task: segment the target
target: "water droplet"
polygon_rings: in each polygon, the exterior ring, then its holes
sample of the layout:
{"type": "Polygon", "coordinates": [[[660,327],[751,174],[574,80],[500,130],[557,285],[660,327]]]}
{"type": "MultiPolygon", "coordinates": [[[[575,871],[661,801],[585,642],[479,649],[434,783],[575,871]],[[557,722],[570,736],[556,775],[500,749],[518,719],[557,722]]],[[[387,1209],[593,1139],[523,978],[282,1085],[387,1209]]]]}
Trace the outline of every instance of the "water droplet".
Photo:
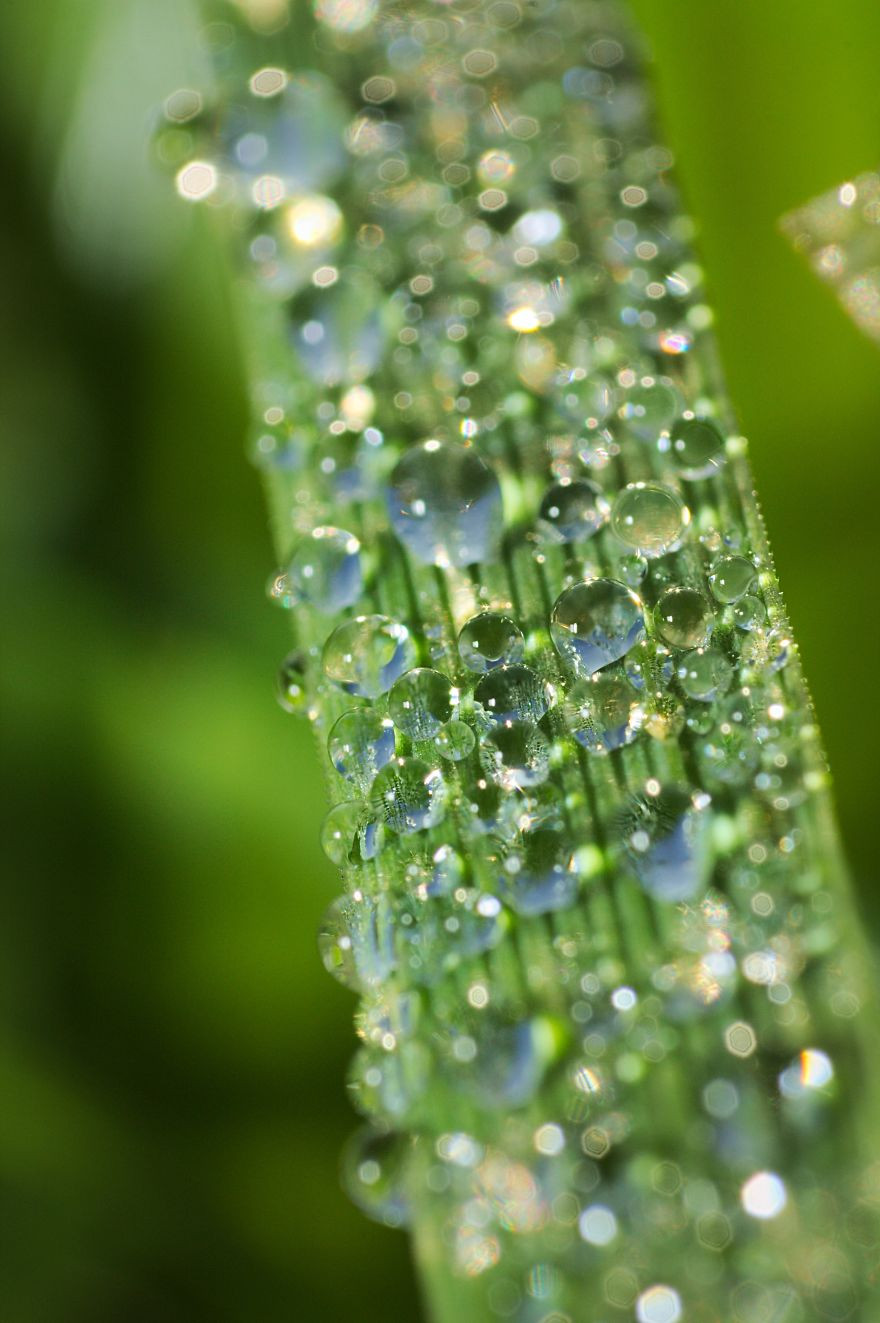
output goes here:
{"type": "Polygon", "coordinates": [[[451,716],[457,695],[448,678],[438,671],[428,668],[415,668],[407,673],[396,682],[389,693],[388,704],[389,713],[396,727],[405,735],[414,740],[426,740],[434,737],[451,716]]]}
{"type": "Polygon", "coordinates": [[[352,533],[334,527],[322,526],[315,529],[296,550],[288,568],[287,575],[290,586],[297,597],[324,612],[335,612],[352,605],[362,593],[362,574],[359,541],[352,533]]]}
{"type": "Polygon", "coordinates": [[[608,419],[615,406],[615,391],[611,383],[601,375],[586,372],[583,368],[575,368],[559,375],[553,401],[558,410],[575,429],[595,429],[608,419]]]}
{"type": "Polygon", "coordinates": [[[476,1050],[471,1060],[467,1061],[460,1086],[488,1107],[520,1107],[534,1097],[554,1056],[557,1047],[553,1025],[543,1017],[536,1017],[508,1025],[484,1011],[477,1022],[473,1041],[476,1050]]]}
{"type": "Polygon", "coordinates": [[[387,500],[392,527],[408,551],[419,561],[443,567],[462,567],[493,558],[502,532],[500,486],[494,473],[475,450],[465,446],[429,439],[406,452],[392,471],[387,500]]]}
{"type": "Polygon", "coordinates": [[[434,741],[440,756],[452,762],[460,762],[467,758],[472,752],[475,746],[476,738],[472,729],[464,721],[452,720],[443,725],[437,734],[434,741]]]}
{"type": "Polygon", "coordinates": [[[500,724],[509,724],[519,721],[537,723],[550,707],[550,696],[547,686],[536,672],[527,666],[517,664],[495,668],[484,676],[476,687],[474,697],[492,720],[500,724]]]}
{"type": "Polygon", "coordinates": [[[282,609],[289,610],[295,605],[296,599],[286,571],[280,570],[272,574],[266,584],[266,595],[270,602],[282,609]]]}
{"type": "Polygon", "coordinates": [[[669,438],[663,438],[661,449],[669,452],[675,471],[682,477],[689,480],[703,479],[717,472],[724,460],[724,440],[714,423],[705,419],[683,417],[677,420],[671,429],[669,438]]]}
{"type": "Polygon", "coordinates": [[[359,861],[358,843],[364,821],[363,805],[355,801],[344,801],[334,806],[326,815],[322,824],[320,837],[323,850],[331,862],[342,868],[351,863],[359,861]]]}
{"type": "Polygon", "coordinates": [[[558,652],[581,676],[588,676],[625,656],[644,635],[645,627],[640,600],[633,591],[617,581],[608,579],[594,579],[564,591],[556,601],[551,618],[551,635],[558,652]]]}
{"type": "Polygon", "coordinates": [[[494,612],[483,612],[471,618],[463,627],[458,637],[458,651],[463,662],[470,670],[485,673],[499,666],[512,664],[521,660],[524,651],[523,636],[514,621],[507,616],[494,612]]]}
{"type": "Polygon", "coordinates": [[[640,440],[653,443],[668,429],[680,411],[681,405],[681,396],[672,382],[664,378],[654,380],[649,378],[643,380],[627,392],[626,400],[620,410],[620,416],[625,423],[628,431],[640,440]]]}
{"type": "Polygon", "coordinates": [[[749,592],[757,576],[756,568],[750,560],[741,556],[729,556],[721,559],[715,563],[708,577],[709,583],[713,596],[724,605],[731,605],[749,592]]]}
{"type": "Polygon", "coordinates": [[[758,631],[767,619],[767,611],[762,601],[753,595],[747,594],[736,602],[732,609],[733,619],[736,627],[746,632],[758,631]]]}
{"type": "Polygon", "coordinates": [[[728,691],[733,679],[733,667],[724,654],[715,649],[700,649],[688,654],[679,664],[677,675],[683,690],[688,697],[707,704],[728,691]]]}
{"type": "Polygon", "coordinates": [[[515,847],[504,859],[500,889],[502,897],[510,907],[523,916],[530,916],[565,910],[573,904],[578,891],[579,879],[572,866],[572,856],[565,832],[552,827],[539,827],[521,834],[515,847]]]}
{"type": "Polygon", "coordinates": [[[372,280],[354,269],[328,289],[310,290],[296,299],[291,306],[293,344],[303,369],[314,382],[325,387],[357,384],[374,373],[382,358],[389,330],[381,311],[384,306],[379,290],[372,280]]]}
{"type": "Polygon", "coordinates": [[[588,480],[579,480],[571,482],[556,484],[546,493],[541,503],[539,519],[542,532],[551,540],[564,543],[586,539],[594,535],[607,519],[610,507],[599,486],[588,480]]]}
{"type": "Polygon", "coordinates": [[[360,985],[354,952],[354,945],[349,927],[347,910],[348,898],[343,896],[333,901],[326,910],[321,921],[318,934],[318,947],[321,960],[326,970],[344,986],[354,991],[360,991],[360,985]]]}
{"type": "Polygon", "coordinates": [[[444,807],[444,784],[440,772],[419,759],[409,758],[396,758],[380,770],[373,784],[371,795],[379,816],[390,829],[401,835],[408,835],[433,826],[441,819],[444,807]]]}
{"type": "Polygon", "coordinates": [[[324,648],[322,662],[325,675],[353,695],[374,698],[388,691],[397,679],[411,667],[414,659],[414,649],[406,627],[381,615],[358,616],[338,626],[330,636],[324,648]]]}
{"type": "Polygon", "coordinates": [[[668,646],[677,649],[695,649],[704,647],[710,637],[714,621],[713,609],[705,596],[695,589],[684,587],[673,587],[663,593],[656,607],[654,616],[657,632],[668,646]]]}
{"type": "Polygon", "coordinates": [[[293,651],[285,658],[279,669],[277,680],[277,696],[280,706],[286,711],[295,715],[305,715],[308,704],[308,695],[306,685],[306,660],[304,654],[298,651],[293,651]]]}
{"type": "Polygon", "coordinates": [[[708,830],[705,812],[695,807],[686,791],[673,787],[668,787],[634,801],[621,818],[621,833],[624,850],[635,873],[645,890],[658,900],[674,902],[692,899],[705,884],[710,864],[708,830]]]}
{"type": "Polygon", "coordinates": [[[623,555],[618,561],[617,570],[623,582],[633,588],[638,588],[645,578],[648,570],[648,563],[645,558],[636,554],[623,555]]]}
{"type": "Polygon", "coordinates": [[[392,1132],[386,1132],[373,1126],[364,1126],[353,1134],[343,1150],[341,1169],[343,1187],[354,1204],[371,1219],[383,1225],[396,1228],[405,1225],[409,1216],[409,1204],[406,1192],[406,1170],[411,1141],[405,1136],[392,1132]]]}
{"type": "Polygon", "coordinates": [[[566,700],[566,710],[569,728],[580,743],[591,752],[602,754],[622,747],[635,739],[638,729],[638,706],[637,695],[629,682],[622,676],[598,673],[589,680],[578,682],[569,689],[566,700]]]}
{"type": "Polygon", "coordinates": [[[366,789],[378,771],[395,755],[395,739],[391,722],[368,710],[354,710],[343,714],[332,727],[328,740],[328,751],[332,764],[339,773],[362,789],[366,789]]]}
{"type": "Polygon", "coordinates": [[[623,544],[640,555],[650,559],[665,555],[679,546],[690,518],[689,512],[680,498],[672,489],[656,484],[639,482],[628,485],[619,495],[611,512],[611,529],[623,544]]]}
{"type": "Polygon", "coordinates": [[[548,740],[536,726],[526,722],[514,722],[508,725],[497,726],[487,735],[483,746],[491,761],[495,779],[505,789],[523,789],[543,783],[549,775],[550,746],[548,740]]]}

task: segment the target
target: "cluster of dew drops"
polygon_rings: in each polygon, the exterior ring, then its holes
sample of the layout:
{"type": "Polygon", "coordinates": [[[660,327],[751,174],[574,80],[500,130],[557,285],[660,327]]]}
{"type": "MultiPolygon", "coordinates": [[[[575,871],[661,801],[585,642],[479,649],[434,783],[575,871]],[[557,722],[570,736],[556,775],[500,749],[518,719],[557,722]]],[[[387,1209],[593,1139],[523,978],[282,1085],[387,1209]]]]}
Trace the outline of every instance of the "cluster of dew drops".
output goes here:
{"type": "MultiPolygon", "coordinates": [[[[524,14],[507,0],[488,6],[480,42],[433,5],[395,11],[378,43],[380,8],[373,0],[321,0],[316,21],[363,75],[356,107],[320,73],[250,69],[218,118],[189,90],[168,99],[166,154],[185,198],[246,201],[247,274],[267,315],[265,361],[258,372],[255,457],[287,504],[280,519],[295,535],[288,560],[270,579],[269,596],[292,613],[300,641],[281,666],[278,696],[285,710],[310,716],[326,744],[335,801],[320,831],[324,852],[345,874],[347,893],[330,907],[318,941],[326,969],[364,996],[362,1051],[352,1073],[357,1105],[381,1124],[358,1138],[348,1160],[353,1197],[386,1223],[405,1220],[392,1157],[431,1075],[413,1029],[420,1005],[409,989],[441,984],[456,964],[492,951],[518,925],[571,912],[598,873],[628,873],[652,904],[689,910],[700,929],[680,987],[672,964],[645,971],[647,987],[705,1008],[736,1002],[732,907],[710,891],[714,857],[731,849],[754,894],[743,974],[781,1009],[792,992],[772,934],[778,917],[754,870],[800,848],[796,812],[823,779],[790,710],[789,691],[801,692],[761,533],[744,516],[745,462],[700,351],[711,322],[663,150],[645,139],[640,74],[616,37],[575,34],[585,57],[574,66],[538,19],[536,53],[550,110],[496,105],[487,89],[524,14]],[[424,80],[449,112],[450,133],[427,151],[423,109],[407,108],[424,80]],[[592,169],[591,204],[603,193],[601,236],[584,234],[581,177],[592,169]],[[586,115],[583,141],[544,132],[571,105],[586,115]],[[726,810],[726,835],[713,827],[712,806],[726,810]],[[750,824],[731,828],[745,802],[750,824]]],[[[451,1036],[450,1062],[468,1071],[472,1096],[488,1109],[522,1108],[537,1095],[555,1035],[540,1015],[507,1023],[486,1010],[496,991],[477,979],[467,993],[481,1031],[451,1036]]],[[[446,1172],[479,1173],[516,1233],[536,1230],[540,1201],[530,1172],[458,1133],[437,1143],[446,1172]]],[[[454,1249],[462,1272],[475,1277],[498,1262],[500,1238],[464,1216],[454,1249]]],[[[827,1085],[835,1073],[828,1054],[809,1047],[778,1078],[788,1101],[827,1085]]],[[[786,1206],[786,1186],[776,1173],[755,1170],[741,1186],[741,1205],[752,1218],[773,1219],[786,1206]]],[[[645,1284],[632,1296],[640,1323],[674,1323],[682,1314],[677,1289],[645,1284]]],[[[585,1203],[575,1221],[581,1242],[599,1248],[617,1239],[618,1221],[606,1205],[585,1203]]],[[[742,1061],[756,1050],[756,1031],[732,1006],[721,1053],[742,1061]]],[[[718,1077],[703,1092],[710,1121],[733,1115],[735,1087],[718,1077]]],[[[532,1149],[554,1161],[567,1145],[561,1126],[537,1128],[532,1149]]],[[[571,1078],[581,1101],[600,1091],[595,1063],[578,1061],[571,1078]]],[[[611,994],[617,1017],[627,1022],[641,994],[624,983],[611,994]]],[[[579,1140],[583,1153],[601,1155],[604,1132],[592,1127],[579,1140]]],[[[602,981],[579,968],[574,992],[594,997],[602,981]]]]}

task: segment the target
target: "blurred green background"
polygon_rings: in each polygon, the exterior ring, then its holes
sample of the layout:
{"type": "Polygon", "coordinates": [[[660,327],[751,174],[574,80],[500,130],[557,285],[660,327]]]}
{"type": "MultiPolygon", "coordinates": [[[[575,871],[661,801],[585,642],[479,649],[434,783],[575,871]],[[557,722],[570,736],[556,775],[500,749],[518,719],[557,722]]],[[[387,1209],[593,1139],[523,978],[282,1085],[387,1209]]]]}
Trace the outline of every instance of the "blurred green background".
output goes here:
{"type": "MultiPolygon", "coordinates": [[[[3,1320],[18,1323],[382,1320],[418,1317],[404,1237],[370,1226],[349,1206],[336,1185],[337,1151],[354,1121],[343,1096],[353,1002],[321,971],[313,933],[336,884],[315,843],[323,795],[308,732],[274,706],[273,669],[286,648],[285,620],[262,597],[272,558],[258,481],[243,458],[244,401],[223,265],[206,223],[173,199],[145,162],[150,107],[176,85],[201,77],[189,11],[177,0],[43,0],[0,8],[2,225],[5,642],[3,648],[8,878],[0,951],[4,1012],[0,1040],[3,1320]]],[[[876,540],[880,454],[880,360],[775,232],[779,214],[880,160],[880,9],[861,0],[637,1],[659,58],[660,101],[702,242],[730,383],[747,434],[773,543],[833,764],[845,842],[874,934],[880,925],[876,872],[876,540]]]]}

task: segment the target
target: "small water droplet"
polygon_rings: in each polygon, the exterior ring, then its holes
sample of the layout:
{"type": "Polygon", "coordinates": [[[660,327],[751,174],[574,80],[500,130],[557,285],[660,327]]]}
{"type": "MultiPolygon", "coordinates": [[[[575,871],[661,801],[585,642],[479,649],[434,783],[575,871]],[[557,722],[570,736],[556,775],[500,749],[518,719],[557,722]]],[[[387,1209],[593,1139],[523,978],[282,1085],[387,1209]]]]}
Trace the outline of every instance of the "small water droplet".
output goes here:
{"type": "Polygon", "coordinates": [[[505,789],[524,789],[541,784],[546,780],[549,774],[550,748],[548,740],[536,726],[527,722],[514,722],[508,725],[496,726],[486,737],[483,746],[491,761],[494,778],[505,789]]]}
{"type": "Polygon", "coordinates": [[[477,685],[474,695],[475,700],[492,720],[500,724],[509,724],[519,721],[537,723],[548,710],[551,704],[547,685],[535,671],[524,665],[516,664],[496,668],[486,674],[477,685]]]}
{"type": "Polygon", "coordinates": [[[414,659],[414,648],[406,627],[381,615],[366,615],[344,622],[333,631],[324,647],[322,662],[325,675],[350,693],[359,696],[374,698],[388,691],[397,679],[411,667],[414,659]]]}
{"type": "Polygon", "coordinates": [[[287,573],[290,588],[297,597],[324,612],[335,612],[351,606],[362,593],[362,573],[359,541],[354,535],[344,530],[329,526],[322,526],[313,530],[310,536],[301,543],[292,557],[287,573]]]}
{"type": "Polygon", "coordinates": [[[453,720],[444,724],[435,737],[434,742],[441,757],[452,762],[460,762],[467,758],[472,752],[475,746],[476,738],[472,729],[464,721],[453,720]]]}
{"type": "Polygon", "coordinates": [[[414,740],[426,740],[434,737],[451,716],[457,694],[448,678],[440,672],[429,668],[415,668],[404,675],[393,685],[388,698],[388,709],[395,726],[405,735],[414,740]]]}
{"type": "Polygon", "coordinates": [[[724,460],[724,441],[714,422],[694,417],[684,417],[677,420],[671,429],[668,439],[664,436],[660,449],[668,451],[675,471],[686,480],[698,480],[710,476],[718,471],[724,460]]]}
{"type": "Polygon", "coordinates": [[[657,631],[661,638],[669,647],[679,649],[697,649],[705,646],[711,634],[714,621],[713,609],[706,597],[699,591],[686,587],[673,587],[663,593],[655,609],[654,618],[657,631]]]}
{"type": "Polygon", "coordinates": [[[354,801],[344,801],[332,807],[323,820],[320,837],[323,850],[331,862],[342,868],[351,863],[359,861],[359,839],[364,822],[364,812],[362,803],[354,801]]]}
{"type": "Polygon", "coordinates": [[[606,521],[609,511],[609,504],[598,485],[587,479],[553,485],[545,495],[540,506],[539,523],[542,532],[549,540],[565,543],[591,538],[606,521]]]}
{"type": "Polygon", "coordinates": [[[558,652],[582,676],[588,676],[625,656],[644,635],[645,627],[640,600],[633,591],[617,581],[608,579],[594,579],[565,590],[556,601],[551,618],[551,635],[558,652]]]}
{"type": "Polygon", "coordinates": [[[638,482],[628,485],[618,496],[611,513],[611,529],[623,544],[643,557],[653,559],[671,552],[679,546],[690,518],[689,512],[679,496],[672,489],[658,484],[638,482]]]}
{"type": "Polygon", "coordinates": [[[733,667],[724,654],[716,649],[707,648],[697,650],[688,654],[678,665],[677,675],[683,690],[688,697],[707,704],[728,691],[733,679],[733,667]]]}
{"type": "Polygon", "coordinates": [[[348,899],[342,895],[332,902],[323,915],[318,932],[318,949],[324,968],[344,986],[354,991],[360,991],[360,983],[355,959],[354,946],[348,920],[348,899]]]}
{"type": "Polygon", "coordinates": [[[445,568],[466,566],[494,558],[502,530],[500,485],[494,473],[476,451],[470,447],[429,439],[406,452],[392,471],[387,497],[388,510],[393,529],[409,552],[419,561],[445,568]]]}
{"type": "Polygon", "coordinates": [[[734,604],[732,609],[733,619],[736,627],[746,632],[758,631],[767,621],[767,610],[763,603],[758,597],[748,594],[741,598],[734,604]]]}
{"type": "Polygon", "coordinates": [[[298,651],[293,651],[284,659],[279,670],[277,680],[277,698],[280,705],[285,711],[295,715],[305,715],[308,704],[308,695],[306,687],[306,662],[305,655],[298,651]]]}
{"type": "Polygon", "coordinates": [[[541,1016],[508,1025],[484,1011],[475,1027],[473,1043],[476,1049],[463,1074],[460,1086],[474,1096],[484,1105],[492,1107],[520,1107],[535,1095],[554,1056],[556,1044],[552,1025],[541,1016]]]}
{"type": "Polygon", "coordinates": [[[710,587],[713,595],[721,604],[728,605],[733,604],[746,594],[754,584],[757,574],[754,564],[744,556],[729,556],[722,558],[715,563],[708,577],[710,587]]]}
{"type": "Polygon", "coordinates": [[[695,808],[687,792],[676,787],[665,787],[655,793],[635,799],[621,817],[620,826],[623,848],[633,870],[646,891],[659,900],[674,902],[692,899],[705,883],[710,863],[708,831],[705,812],[695,808]]]}
{"type": "Polygon", "coordinates": [[[672,382],[664,378],[657,380],[648,378],[641,381],[627,392],[626,400],[620,410],[620,416],[625,423],[628,431],[640,440],[655,443],[662,433],[669,428],[681,409],[681,396],[672,382]]]}
{"type": "Polygon", "coordinates": [[[638,702],[636,693],[630,683],[622,676],[598,673],[589,680],[575,683],[569,690],[565,701],[569,728],[579,743],[592,752],[601,754],[620,748],[634,740],[638,731],[638,702]]]}
{"type": "Polygon", "coordinates": [[[364,1126],[353,1134],[344,1148],[341,1163],[341,1176],[344,1189],[354,1204],[371,1219],[385,1226],[398,1228],[405,1225],[409,1216],[409,1203],[406,1191],[406,1169],[411,1142],[406,1136],[392,1132],[386,1132],[373,1126],[364,1126]]]}
{"type": "Polygon", "coordinates": [[[481,673],[485,673],[499,666],[512,664],[521,660],[524,651],[523,636],[514,621],[507,616],[496,612],[483,612],[471,618],[463,627],[458,638],[458,652],[467,669],[481,673]]]}
{"type": "Polygon", "coordinates": [[[513,850],[505,857],[500,885],[500,893],[507,904],[524,917],[565,910],[573,904],[578,891],[579,877],[572,867],[572,857],[566,834],[554,827],[538,827],[522,834],[513,850]]]}
{"type": "Polygon", "coordinates": [[[342,715],[332,727],[328,740],[328,751],[331,761],[337,772],[363,789],[367,788],[378,771],[395,755],[395,739],[391,722],[368,710],[353,710],[342,715]]]}
{"type": "Polygon", "coordinates": [[[608,419],[615,407],[615,389],[607,379],[597,373],[587,373],[582,367],[559,373],[553,401],[558,410],[575,429],[595,429],[608,419]]]}
{"type": "Polygon", "coordinates": [[[380,770],[373,784],[371,796],[378,815],[388,828],[401,835],[409,835],[435,825],[442,818],[444,807],[444,783],[440,772],[419,759],[409,758],[396,758],[380,770]]]}

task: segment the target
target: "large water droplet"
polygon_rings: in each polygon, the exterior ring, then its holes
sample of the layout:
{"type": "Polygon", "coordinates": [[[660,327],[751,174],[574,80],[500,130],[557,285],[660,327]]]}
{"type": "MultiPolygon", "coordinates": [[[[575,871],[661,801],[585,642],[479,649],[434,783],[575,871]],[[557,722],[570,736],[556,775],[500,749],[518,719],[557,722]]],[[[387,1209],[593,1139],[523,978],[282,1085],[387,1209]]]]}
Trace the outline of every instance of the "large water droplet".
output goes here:
{"type": "Polygon", "coordinates": [[[680,476],[689,480],[703,479],[717,472],[724,460],[724,440],[714,423],[708,420],[691,417],[686,417],[678,419],[671,428],[669,438],[664,437],[660,449],[669,452],[673,467],[680,476]]]}
{"type": "Polygon", "coordinates": [[[500,665],[509,665],[520,661],[524,652],[523,636],[515,622],[507,616],[494,612],[483,612],[471,618],[463,627],[458,637],[458,650],[463,663],[471,670],[484,674],[500,665]]]}
{"type": "Polygon", "coordinates": [[[556,484],[546,493],[541,503],[539,519],[541,530],[550,540],[565,543],[586,539],[594,535],[607,519],[610,507],[599,486],[588,480],[579,480],[571,482],[556,484]]]}
{"type": "Polygon", "coordinates": [[[434,825],[441,820],[444,807],[444,784],[440,772],[421,760],[410,758],[397,758],[380,770],[373,784],[372,797],[377,812],[388,828],[401,835],[409,835],[434,825]]]}
{"type": "Polygon", "coordinates": [[[343,714],[332,727],[328,740],[328,752],[332,763],[338,773],[362,789],[366,789],[378,771],[395,755],[395,738],[391,722],[368,710],[355,710],[343,714]]]}
{"type": "Polygon", "coordinates": [[[675,787],[667,787],[635,801],[623,816],[621,830],[623,846],[634,872],[647,892],[659,900],[674,902],[692,899],[706,883],[711,860],[709,848],[708,827],[705,812],[696,809],[687,793],[675,787]]]}
{"type": "Polygon", "coordinates": [[[705,646],[711,634],[714,621],[714,616],[711,605],[701,592],[687,587],[672,587],[663,593],[655,609],[654,619],[659,636],[669,647],[679,649],[697,649],[705,646]]]}
{"type": "Polygon", "coordinates": [[[405,735],[414,740],[425,740],[433,738],[452,715],[456,694],[448,678],[438,671],[428,668],[415,668],[399,679],[391,689],[388,700],[389,713],[396,727],[405,735]]]}
{"type": "Polygon", "coordinates": [[[625,656],[644,634],[645,627],[640,600],[633,591],[615,580],[595,579],[565,590],[556,601],[551,618],[551,635],[558,652],[581,676],[588,676],[625,656]]]}
{"type": "Polygon", "coordinates": [[[414,659],[414,648],[406,627],[381,615],[366,615],[344,622],[333,631],[324,647],[322,661],[325,674],[349,693],[360,696],[374,698],[388,691],[397,679],[411,667],[414,659]]]}
{"type": "Polygon", "coordinates": [[[517,664],[494,669],[484,676],[475,689],[474,698],[492,720],[500,724],[509,724],[520,721],[537,723],[549,709],[551,697],[547,686],[538,674],[527,666],[517,664]]]}
{"type": "Polygon", "coordinates": [[[543,733],[531,723],[515,722],[508,725],[496,726],[486,737],[483,747],[491,762],[494,778],[505,789],[523,789],[544,783],[549,775],[550,745],[543,733]]]}
{"type": "Polygon", "coordinates": [[[529,916],[559,911],[571,907],[577,894],[579,879],[572,866],[571,850],[565,833],[552,827],[539,827],[521,834],[515,847],[503,860],[500,893],[507,904],[519,914],[529,916]]]}
{"type": "Polygon", "coordinates": [[[298,547],[289,564],[287,576],[290,587],[297,597],[324,612],[335,612],[352,605],[360,596],[362,589],[362,574],[359,541],[352,533],[330,526],[320,526],[298,547]]]}
{"type": "Polygon", "coordinates": [[[628,485],[619,495],[611,512],[611,529],[624,545],[646,558],[655,558],[666,554],[679,546],[690,517],[689,513],[681,499],[672,489],[656,484],[639,482],[628,485]]]}
{"type": "Polygon", "coordinates": [[[589,680],[575,683],[569,690],[566,699],[566,711],[569,728],[580,743],[591,752],[602,754],[620,748],[634,740],[638,731],[638,696],[625,676],[598,673],[589,680]]]}
{"type": "Polygon", "coordinates": [[[364,1126],[350,1138],[343,1151],[341,1169],[343,1187],[354,1204],[371,1219],[383,1225],[396,1228],[405,1225],[409,1216],[409,1203],[406,1191],[406,1166],[412,1142],[407,1137],[393,1132],[387,1132],[372,1126],[364,1126]]]}
{"type": "Polygon", "coordinates": [[[715,563],[708,577],[712,594],[721,604],[728,605],[733,604],[750,591],[757,577],[757,571],[753,563],[746,557],[736,555],[723,557],[715,563]]]}
{"type": "Polygon", "coordinates": [[[405,453],[392,472],[387,500],[392,527],[409,552],[421,562],[446,568],[466,566],[494,558],[501,533],[501,492],[496,476],[476,451],[465,446],[429,439],[405,453]]]}

